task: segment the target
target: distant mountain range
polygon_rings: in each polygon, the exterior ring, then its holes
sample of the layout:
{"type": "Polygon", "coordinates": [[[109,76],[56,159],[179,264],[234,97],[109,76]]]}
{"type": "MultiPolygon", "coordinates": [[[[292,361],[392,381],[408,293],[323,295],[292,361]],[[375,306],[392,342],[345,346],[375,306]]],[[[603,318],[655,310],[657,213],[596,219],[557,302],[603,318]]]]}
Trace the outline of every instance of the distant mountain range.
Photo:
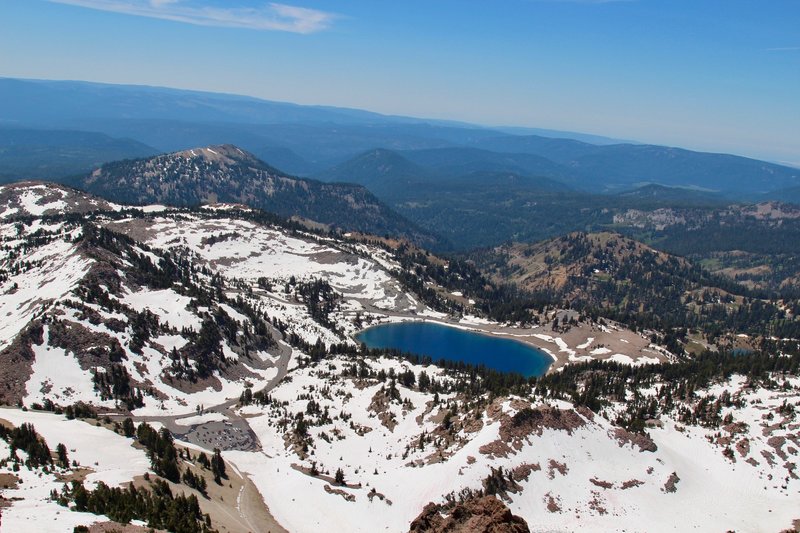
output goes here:
{"type": "Polygon", "coordinates": [[[442,148],[425,150],[397,152],[383,149],[370,150],[315,176],[326,181],[358,183],[365,186],[379,196],[391,202],[406,196],[414,190],[433,191],[454,188],[503,189],[510,191],[521,189],[531,189],[551,191],[568,191],[573,189],[564,183],[539,176],[559,172],[558,166],[541,157],[524,155],[519,158],[468,148],[442,148]],[[538,167],[541,172],[534,171],[538,167]]]}
{"type": "Polygon", "coordinates": [[[401,152],[379,149],[368,151],[316,176],[327,181],[348,181],[364,185],[390,206],[417,224],[444,237],[458,250],[495,245],[509,240],[536,241],[577,230],[596,229],[612,225],[614,213],[634,208],[653,209],[668,207],[709,207],[727,205],[730,201],[718,194],[693,189],[650,184],[613,194],[604,195],[577,190],[564,182],[575,177],[571,170],[539,156],[526,154],[504,154],[473,148],[442,148],[401,152]],[[562,180],[542,177],[557,174],[562,180]]]}
{"type": "Polygon", "coordinates": [[[575,177],[568,181],[583,189],[596,192],[618,191],[638,184],[655,183],[667,186],[692,187],[731,194],[750,194],[783,188],[797,183],[800,178],[800,169],[793,168],[733,155],[698,152],[677,148],[642,144],[619,144],[600,146],[569,139],[552,139],[536,136],[496,137],[475,142],[478,147],[498,152],[524,153],[545,157],[570,169],[575,177]]]}
{"type": "MultiPolygon", "coordinates": [[[[771,192],[800,186],[800,169],[730,155],[704,153],[660,146],[625,143],[584,134],[520,128],[487,128],[461,123],[382,115],[360,110],[273,102],[242,96],[150,87],[74,82],[0,79],[0,125],[23,132],[31,146],[50,146],[50,161],[42,168],[42,155],[34,150],[16,150],[15,161],[0,172],[7,179],[56,177],[58,167],[68,174],[88,164],[211,145],[234,144],[287,173],[353,182],[379,181],[380,177],[346,176],[346,168],[358,169],[358,162],[347,163],[375,149],[395,151],[425,171],[414,169],[413,180],[455,181],[474,172],[510,172],[525,177],[545,178],[563,183],[576,190],[594,193],[617,193],[648,184],[714,191],[735,197],[755,199],[771,192]],[[53,129],[85,132],[53,143],[53,129]],[[85,154],[76,162],[72,154],[76,152],[85,154]],[[100,133],[113,139],[91,138],[100,133]]],[[[0,136],[0,155],[19,145],[18,141],[0,136]]]]}

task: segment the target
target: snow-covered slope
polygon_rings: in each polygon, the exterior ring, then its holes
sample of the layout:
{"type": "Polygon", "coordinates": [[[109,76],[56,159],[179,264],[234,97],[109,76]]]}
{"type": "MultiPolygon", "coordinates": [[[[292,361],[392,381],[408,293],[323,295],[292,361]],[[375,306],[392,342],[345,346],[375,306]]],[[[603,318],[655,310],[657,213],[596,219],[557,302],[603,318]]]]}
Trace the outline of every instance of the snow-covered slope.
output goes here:
{"type": "MultiPolygon", "coordinates": [[[[5,404],[33,406],[88,404],[119,421],[130,415],[170,430],[194,450],[220,448],[230,465],[250,477],[257,487],[213,503],[225,512],[247,515],[259,493],[279,523],[291,531],[404,531],[429,501],[445,504],[481,490],[497,494],[536,531],[589,530],[603,531],[782,530],[800,518],[798,473],[800,380],[792,373],[751,380],[735,373],[718,382],[670,391],[659,373],[632,384],[634,376],[669,358],[648,336],[614,324],[589,322],[557,332],[551,327],[491,323],[468,304],[462,317],[434,311],[400,282],[401,259],[377,244],[310,233],[238,205],[219,205],[193,210],[172,210],[161,207],[126,210],[112,204],[73,209],[59,188],[31,184],[17,187],[0,232],[0,398],[5,404]],[[517,382],[513,390],[479,375],[362,354],[352,334],[367,324],[423,318],[518,338],[549,350],[559,362],[553,383],[578,363],[602,359],[625,364],[594,368],[572,394],[563,386],[535,387],[517,382]],[[646,426],[626,431],[629,408],[651,399],[646,426]],[[581,396],[591,385],[605,390],[596,406],[581,396]],[[603,372],[625,376],[620,393],[603,372]],[[49,217],[53,208],[74,216],[49,217]]],[[[6,409],[0,416],[16,426],[31,421],[52,446],[63,441],[81,464],[90,464],[96,441],[119,457],[97,459],[89,479],[118,485],[149,469],[140,452],[110,431],[47,414],[6,409]]],[[[46,503],[55,478],[30,471],[20,473],[24,488],[3,495],[23,498],[2,512],[26,530],[53,530],[30,516],[41,508],[41,520],[57,521],[67,531],[89,520],[46,503]]],[[[427,282],[424,288],[468,302],[462,293],[427,282]]],[[[569,312],[552,311],[544,320],[567,322],[569,312]]],[[[0,440],[0,458],[9,452],[0,440]]]]}
{"type": "Polygon", "coordinates": [[[0,188],[0,219],[6,219],[19,216],[35,216],[58,215],[65,213],[86,213],[96,211],[117,211],[121,209],[119,205],[65,186],[51,183],[35,182],[20,182],[14,184],[6,185],[0,188]]]}
{"type": "MultiPolygon", "coordinates": [[[[253,217],[253,211],[239,206],[215,206],[203,211],[166,211],[148,208],[120,213],[119,206],[106,205],[106,212],[82,218],[35,219],[21,223],[14,217],[0,227],[1,247],[0,308],[0,350],[3,398],[10,403],[41,403],[48,399],[63,405],[81,401],[112,409],[129,409],[140,415],[192,414],[202,406],[215,405],[238,397],[247,382],[259,389],[284,373],[297,349],[316,344],[357,346],[350,336],[356,329],[355,320],[387,320],[388,313],[431,312],[403,290],[386,268],[392,261],[382,249],[363,245],[348,250],[332,240],[279,227],[253,217]],[[326,300],[317,315],[317,299],[326,300]]],[[[30,205],[50,205],[50,196],[74,194],[73,202],[61,206],[68,213],[80,213],[95,200],[86,195],[79,203],[77,191],[37,184],[22,184],[0,189],[0,193],[23,199],[30,205]]]]}
{"type": "MultiPolygon", "coordinates": [[[[485,489],[494,468],[505,488],[500,491],[514,513],[524,517],[533,531],[622,531],[678,531],[697,530],[778,531],[789,527],[799,516],[800,482],[793,467],[798,457],[798,425],[794,419],[767,421],[767,416],[776,416],[783,401],[798,402],[800,379],[789,380],[789,391],[749,390],[740,376],[700,394],[736,394],[745,407],[723,411],[735,420],[724,429],[688,426],[667,415],[653,422],[650,441],[620,429],[602,416],[564,402],[512,397],[482,401],[456,394],[433,394],[396,385],[397,398],[387,401],[392,379],[343,377],[352,360],[338,358],[296,371],[272,392],[270,405],[241,407],[265,449],[259,452],[226,451],[226,457],[253,476],[278,520],[292,531],[316,531],[327,527],[343,531],[403,531],[428,501],[444,502],[449,494],[485,489]],[[343,470],[347,486],[337,486],[332,478],[339,467],[343,470]],[[306,438],[297,428],[301,416],[308,428],[306,438]],[[316,476],[309,474],[312,466],[321,472],[316,476]]],[[[425,372],[436,379],[449,380],[436,370],[380,358],[363,362],[373,372],[425,372]]]]}
{"type": "MultiPolygon", "coordinates": [[[[60,443],[65,445],[70,461],[75,461],[74,471],[79,472],[89,489],[101,481],[113,487],[131,480],[150,471],[150,463],[143,449],[132,446],[132,441],[104,428],[97,427],[86,422],[75,420],[69,421],[63,416],[50,413],[26,412],[16,409],[0,408],[0,419],[18,427],[25,423],[31,424],[53,449],[60,443]]],[[[16,489],[4,491],[4,497],[15,500],[13,505],[2,509],[2,531],[17,532],[29,531],[44,532],[72,531],[75,526],[86,525],[108,520],[103,516],[71,511],[50,499],[51,491],[60,492],[73,469],[54,466],[51,473],[25,467],[13,472],[13,476],[19,479],[16,489]]],[[[9,456],[8,444],[0,439],[0,455],[4,458],[9,456]]],[[[6,468],[0,467],[0,474],[11,475],[6,468]]],[[[24,452],[17,450],[17,455],[24,457],[24,452]]]]}

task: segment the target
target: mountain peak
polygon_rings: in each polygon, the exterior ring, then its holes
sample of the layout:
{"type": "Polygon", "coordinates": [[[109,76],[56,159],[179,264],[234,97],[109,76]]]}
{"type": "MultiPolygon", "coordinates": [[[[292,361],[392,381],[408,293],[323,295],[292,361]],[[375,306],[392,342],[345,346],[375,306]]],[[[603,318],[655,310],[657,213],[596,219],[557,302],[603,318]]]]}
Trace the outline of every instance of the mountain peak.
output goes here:
{"type": "Polygon", "coordinates": [[[195,148],[179,151],[169,155],[191,158],[201,157],[208,160],[216,160],[233,159],[250,158],[255,159],[255,156],[231,144],[224,144],[220,145],[213,145],[195,148]]]}
{"type": "Polygon", "coordinates": [[[277,169],[275,169],[266,164],[251,153],[244,150],[233,144],[222,144],[220,145],[211,145],[183,150],[158,156],[163,159],[172,158],[178,158],[194,160],[201,160],[207,163],[214,163],[224,167],[236,165],[243,165],[278,173],[277,169]]]}
{"type": "Polygon", "coordinates": [[[321,182],[289,176],[263,162],[248,152],[230,144],[194,148],[143,159],[121,161],[106,164],[81,181],[80,186],[94,193],[121,203],[137,205],[158,204],[180,207],[225,203],[241,204],[271,212],[283,217],[298,217],[349,231],[360,231],[372,234],[402,236],[416,242],[432,243],[435,239],[384,205],[366,189],[357,185],[321,182]]]}

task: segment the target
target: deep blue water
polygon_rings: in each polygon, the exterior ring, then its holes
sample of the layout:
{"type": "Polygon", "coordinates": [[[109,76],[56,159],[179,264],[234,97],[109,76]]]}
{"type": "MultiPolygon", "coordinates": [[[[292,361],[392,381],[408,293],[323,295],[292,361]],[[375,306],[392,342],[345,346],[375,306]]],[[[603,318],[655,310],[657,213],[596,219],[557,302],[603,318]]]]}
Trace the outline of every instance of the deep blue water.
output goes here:
{"type": "Polygon", "coordinates": [[[476,333],[429,322],[405,322],[376,326],[365,330],[357,334],[356,339],[371,348],[389,348],[431,357],[435,361],[441,359],[463,362],[475,365],[482,365],[499,371],[519,373],[527,377],[544,375],[553,360],[549,355],[531,346],[512,339],[476,333]]]}

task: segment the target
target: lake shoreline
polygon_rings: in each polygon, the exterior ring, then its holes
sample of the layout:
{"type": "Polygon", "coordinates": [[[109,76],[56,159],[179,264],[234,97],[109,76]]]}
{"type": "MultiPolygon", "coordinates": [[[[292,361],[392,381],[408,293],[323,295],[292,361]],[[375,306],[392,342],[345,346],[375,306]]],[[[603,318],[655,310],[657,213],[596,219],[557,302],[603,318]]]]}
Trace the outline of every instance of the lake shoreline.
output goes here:
{"type": "Polygon", "coordinates": [[[670,356],[664,349],[650,343],[649,339],[641,333],[637,333],[611,321],[602,324],[585,322],[565,329],[554,330],[552,324],[524,327],[500,324],[470,315],[457,319],[446,315],[437,316],[430,314],[387,313],[382,309],[382,317],[353,334],[352,338],[358,342],[357,335],[373,327],[394,323],[433,323],[495,338],[509,338],[532,347],[548,355],[553,360],[545,373],[549,374],[558,371],[569,364],[594,360],[605,360],[634,365],[659,363],[670,361],[670,356]]]}

